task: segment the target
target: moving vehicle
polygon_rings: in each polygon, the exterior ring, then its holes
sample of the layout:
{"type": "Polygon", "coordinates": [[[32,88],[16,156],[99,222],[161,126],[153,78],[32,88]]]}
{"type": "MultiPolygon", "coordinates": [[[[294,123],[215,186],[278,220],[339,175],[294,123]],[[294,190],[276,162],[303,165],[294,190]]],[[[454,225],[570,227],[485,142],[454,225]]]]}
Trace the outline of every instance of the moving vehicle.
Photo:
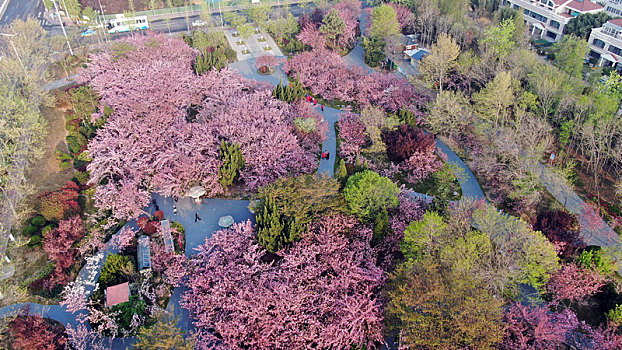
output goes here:
{"type": "Polygon", "coordinates": [[[128,32],[136,30],[143,30],[148,29],[149,25],[148,24],[147,16],[143,16],[129,17],[127,18],[122,15],[117,15],[117,17],[110,20],[107,24],[107,28],[109,33],[111,34],[124,32],[128,32]]]}

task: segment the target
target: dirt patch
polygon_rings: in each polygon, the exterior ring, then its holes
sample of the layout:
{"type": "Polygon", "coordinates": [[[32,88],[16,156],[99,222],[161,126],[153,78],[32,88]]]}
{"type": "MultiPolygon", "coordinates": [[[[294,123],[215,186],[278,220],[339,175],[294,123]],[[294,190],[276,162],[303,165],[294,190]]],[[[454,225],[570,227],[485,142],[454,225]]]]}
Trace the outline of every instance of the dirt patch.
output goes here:
{"type": "Polygon", "coordinates": [[[72,178],[75,171],[74,169],[68,169],[64,171],[60,171],[59,166],[55,151],[59,150],[67,152],[67,145],[64,140],[67,134],[65,126],[64,110],[62,106],[59,108],[42,108],[41,111],[48,123],[48,134],[45,140],[44,153],[41,159],[30,167],[27,174],[28,182],[34,186],[34,192],[39,193],[57,189],[72,178]]]}

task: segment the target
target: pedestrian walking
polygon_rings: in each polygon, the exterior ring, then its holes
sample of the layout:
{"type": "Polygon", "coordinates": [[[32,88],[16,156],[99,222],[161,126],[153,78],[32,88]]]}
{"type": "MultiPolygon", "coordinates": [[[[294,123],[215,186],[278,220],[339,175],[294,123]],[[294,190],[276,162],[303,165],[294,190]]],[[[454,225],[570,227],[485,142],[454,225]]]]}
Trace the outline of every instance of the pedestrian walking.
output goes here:
{"type": "Polygon", "coordinates": [[[321,156],[322,159],[325,159],[325,153],[326,152],[322,151],[321,156]]]}
{"type": "Polygon", "coordinates": [[[328,161],[329,157],[329,152],[326,152],[326,158],[328,161]]]}
{"type": "Polygon", "coordinates": [[[173,199],[174,199],[174,202],[178,202],[178,197],[176,194],[173,199]]]}
{"type": "Polygon", "coordinates": [[[321,108],[322,113],[324,110],[324,106],[322,103],[321,108]]]}
{"type": "Polygon", "coordinates": [[[317,99],[314,99],[314,105],[317,105],[317,99]]]}
{"type": "Polygon", "coordinates": [[[195,222],[199,221],[197,220],[203,220],[199,217],[198,213],[199,212],[195,213],[195,222]]]}
{"type": "Polygon", "coordinates": [[[155,211],[159,211],[160,209],[158,204],[156,202],[155,207],[155,211]]]}
{"type": "Polygon", "coordinates": [[[308,93],[305,93],[305,98],[307,98],[308,100],[309,95],[308,97],[308,93]]]}
{"type": "Polygon", "coordinates": [[[174,204],[173,207],[173,214],[176,215],[178,214],[177,209],[177,208],[174,204]]]}

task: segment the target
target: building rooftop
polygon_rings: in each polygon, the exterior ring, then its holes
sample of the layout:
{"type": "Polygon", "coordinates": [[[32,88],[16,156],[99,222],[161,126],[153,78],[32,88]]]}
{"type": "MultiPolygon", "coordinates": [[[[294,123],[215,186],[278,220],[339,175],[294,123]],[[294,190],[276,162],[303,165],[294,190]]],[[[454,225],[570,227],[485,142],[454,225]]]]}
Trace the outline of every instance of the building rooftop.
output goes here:
{"type": "Polygon", "coordinates": [[[588,0],[578,1],[574,0],[567,4],[566,6],[575,10],[580,11],[586,11],[599,10],[604,8],[603,6],[592,2],[588,0]]]}
{"type": "Polygon", "coordinates": [[[129,282],[124,283],[108,287],[106,290],[106,306],[109,307],[125,302],[129,301],[130,290],[129,289],[129,282]]]}
{"type": "Polygon", "coordinates": [[[410,57],[415,60],[420,60],[426,55],[430,53],[429,51],[423,48],[416,48],[418,49],[408,50],[403,52],[410,57]]]}
{"type": "Polygon", "coordinates": [[[614,18],[616,19],[612,19],[607,22],[608,23],[610,23],[616,25],[620,27],[622,27],[622,18],[614,18]]]}

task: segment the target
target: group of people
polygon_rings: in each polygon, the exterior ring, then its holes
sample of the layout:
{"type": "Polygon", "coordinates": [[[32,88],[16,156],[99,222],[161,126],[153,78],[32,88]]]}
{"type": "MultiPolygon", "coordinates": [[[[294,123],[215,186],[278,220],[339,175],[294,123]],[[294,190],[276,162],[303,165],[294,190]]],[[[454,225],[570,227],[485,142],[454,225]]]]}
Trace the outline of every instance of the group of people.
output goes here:
{"type": "MultiPolygon", "coordinates": [[[[307,102],[312,103],[316,106],[317,104],[317,100],[318,99],[314,98],[307,93],[305,95],[307,102]]],[[[321,104],[321,111],[324,111],[324,106],[325,105],[321,104]]]]}
{"type": "Polygon", "coordinates": [[[321,155],[322,159],[326,159],[328,160],[330,155],[328,151],[323,151],[321,155]]]}

